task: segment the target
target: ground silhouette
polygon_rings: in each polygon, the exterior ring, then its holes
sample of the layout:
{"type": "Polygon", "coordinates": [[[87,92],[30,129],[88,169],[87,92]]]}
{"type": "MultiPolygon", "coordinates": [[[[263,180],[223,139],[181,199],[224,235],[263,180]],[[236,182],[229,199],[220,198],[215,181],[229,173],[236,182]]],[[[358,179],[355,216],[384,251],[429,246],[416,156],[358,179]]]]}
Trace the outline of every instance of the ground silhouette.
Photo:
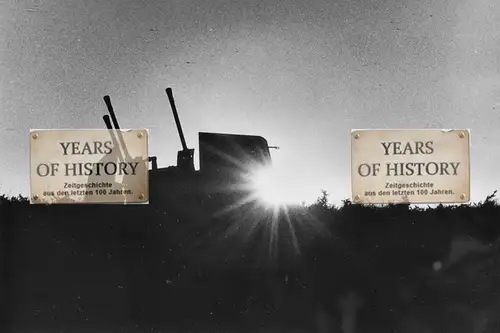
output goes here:
{"type": "MultiPolygon", "coordinates": [[[[343,302],[345,309],[350,305],[346,292],[354,291],[363,301],[357,316],[361,333],[369,326],[372,332],[387,332],[410,324],[433,328],[430,332],[469,332],[467,328],[500,309],[494,296],[498,288],[495,282],[500,276],[496,253],[500,231],[500,209],[494,194],[482,202],[474,204],[421,209],[395,206],[358,206],[346,199],[340,207],[329,206],[326,191],[314,205],[289,208],[289,222],[283,213],[276,225],[279,240],[273,257],[268,254],[270,225],[261,224],[248,239],[240,235],[224,240],[225,230],[250,214],[252,209],[226,217],[228,221],[214,220],[212,225],[186,218],[173,207],[150,205],[135,206],[71,205],[30,205],[24,197],[0,197],[1,277],[2,332],[15,332],[27,330],[72,331],[104,330],[109,331],[211,331],[215,330],[254,331],[260,327],[301,327],[310,333],[319,313],[328,314],[330,326],[341,327],[342,312],[338,304],[343,302]],[[488,250],[471,250],[457,257],[456,240],[468,237],[488,250]],[[293,250],[290,225],[294,226],[296,242],[300,245],[300,254],[293,250]],[[472,305],[467,301],[472,298],[478,301],[472,305]],[[458,312],[461,326],[456,326],[458,312]],[[205,259],[213,252],[211,260],[205,259]]],[[[494,321],[484,319],[486,329],[493,329],[494,321]]]]}

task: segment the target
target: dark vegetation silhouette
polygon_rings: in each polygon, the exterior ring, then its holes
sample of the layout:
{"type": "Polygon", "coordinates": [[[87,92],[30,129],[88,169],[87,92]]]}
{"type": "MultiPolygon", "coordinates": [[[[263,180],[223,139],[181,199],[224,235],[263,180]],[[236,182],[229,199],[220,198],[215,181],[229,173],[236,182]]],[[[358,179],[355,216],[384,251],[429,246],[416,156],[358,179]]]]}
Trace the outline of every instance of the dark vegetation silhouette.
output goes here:
{"type": "Polygon", "coordinates": [[[40,331],[61,332],[117,331],[209,332],[234,328],[235,332],[255,332],[257,328],[277,326],[293,328],[301,327],[312,333],[311,323],[319,307],[339,318],[336,297],[349,289],[365,294],[365,305],[358,319],[373,332],[389,332],[395,328],[399,319],[409,314],[447,332],[463,332],[450,326],[459,319],[450,320],[445,314],[451,294],[460,300],[478,299],[477,307],[495,303],[499,274],[490,268],[488,276],[476,275],[465,285],[457,282],[447,293],[432,275],[432,264],[449,256],[451,241],[459,235],[467,236],[494,247],[500,235],[500,208],[495,199],[496,191],[482,202],[467,205],[414,208],[395,206],[359,206],[346,199],[339,207],[328,204],[328,193],[323,191],[315,204],[290,207],[289,214],[299,248],[297,253],[291,245],[291,233],[285,214],[281,214],[277,226],[279,239],[275,254],[269,256],[269,224],[250,233],[247,218],[256,209],[244,208],[223,217],[192,220],[173,207],[157,205],[30,205],[27,198],[0,196],[1,274],[2,281],[0,292],[2,332],[40,331]],[[397,285],[413,291],[409,301],[402,302],[397,285]],[[228,228],[239,223],[239,232],[225,233],[228,228]]]}

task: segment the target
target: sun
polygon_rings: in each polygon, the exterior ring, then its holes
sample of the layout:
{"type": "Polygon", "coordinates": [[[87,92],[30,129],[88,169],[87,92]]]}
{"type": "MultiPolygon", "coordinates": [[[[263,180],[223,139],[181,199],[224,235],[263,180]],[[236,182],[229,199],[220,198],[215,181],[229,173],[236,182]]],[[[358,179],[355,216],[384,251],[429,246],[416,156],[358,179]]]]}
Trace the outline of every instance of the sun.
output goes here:
{"type": "Polygon", "coordinates": [[[229,195],[225,198],[229,201],[221,206],[213,215],[218,221],[223,221],[227,227],[220,235],[222,241],[238,237],[239,243],[232,245],[242,249],[257,238],[263,237],[267,244],[268,260],[275,260],[286,252],[290,255],[296,255],[301,253],[301,244],[309,241],[312,233],[320,234],[324,232],[321,222],[307,210],[307,205],[312,203],[311,198],[311,187],[306,180],[304,173],[288,164],[276,165],[269,160],[253,156],[249,156],[242,161],[234,159],[230,156],[224,157],[235,166],[230,181],[219,190],[229,195]],[[285,238],[280,236],[282,232],[286,234],[285,238]],[[290,251],[282,252],[287,247],[290,251]]]}
{"type": "Polygon", "coordinates": [[[279,206],[300,204],[304,200],[302,191],[291,178],[285,177],[284,173],[270,165],[268,166],[261,166],[257,167],[252,171],[250,179],[250,187],[256,199],[265,205],[275,207],[279,206]]]}

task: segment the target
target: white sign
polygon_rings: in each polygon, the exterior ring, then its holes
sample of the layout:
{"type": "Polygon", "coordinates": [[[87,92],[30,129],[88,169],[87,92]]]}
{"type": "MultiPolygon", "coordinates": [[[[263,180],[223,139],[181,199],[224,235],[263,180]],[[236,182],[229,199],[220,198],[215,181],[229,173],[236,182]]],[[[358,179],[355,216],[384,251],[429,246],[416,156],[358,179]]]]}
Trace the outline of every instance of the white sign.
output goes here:
{"type": "Polygon", "coordinates": [[[367,204],[410,203],[414,204],[449,203],[464,203],[470,201],[470,171],[469,130],[353,130],[351,134],[351,164],[352,202],[360,204],[367,204]]]}
{"type": "Polygon", "coordinates": [[[30,174],[31,191],[30,202],[34,204],[86,203],[148,203],[148,130],[93,130],[30,130],[30,174]]]}

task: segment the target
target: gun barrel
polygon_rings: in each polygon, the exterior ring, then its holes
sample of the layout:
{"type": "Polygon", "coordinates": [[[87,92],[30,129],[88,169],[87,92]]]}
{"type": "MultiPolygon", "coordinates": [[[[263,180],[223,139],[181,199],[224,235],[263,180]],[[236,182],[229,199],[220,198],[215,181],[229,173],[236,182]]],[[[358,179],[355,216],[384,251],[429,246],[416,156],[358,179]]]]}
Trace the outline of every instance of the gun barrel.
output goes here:
{"type": "Polygon", "coordinates": [[[105,115],[102,117],[108,130],[112,130],[113,129],[112,126],[111,121],[109,115],[105,115]]]}
{"type": "MultiPolygon", "coordinates": [[[[125,159],[129,159],[130,157],[129,153],[122,135],[121,134],[119,125],[113,108],[111,102],[110,97],[111,96],[107,95],[103,98],[104,100],[106,105],[112,122],[114,126],[124,154],[125,159]]],[[[102,118],[105,122],[107,127],[111,130],[111,134],[113,129],[109,127],[111,126],[108,116],[107,118],[106,115],[102,118]]]]}
{"type": "Polygon", "coordinates": [[[110,135],[111,139],[113,143],[113,147],[117,147],[120,151],[119,157],[120,161],[121,161],[125,162],[121,153],[120,147],[118,143],[114,133],[109,115],[105,115],[102,117],[105,123],[110,135]]]}
{"type": "Polygon", "coordinates": [[[116,130],[120,129],[115,113],[111,103],[110,97],[111,96],[107,95],[105,97],[104,95],[104,100],[108,109],[108,111],[111,117],[111,119],[116,130]]]}
{"type": "Polygon", "coordinates": [[[183,132],[177,110],[176,108],[172,90],[171,88],[167,88],[166,91],[172,110],[176,124],[179,135],[184,152],[188,150],[187,146],[183,132]]]}

